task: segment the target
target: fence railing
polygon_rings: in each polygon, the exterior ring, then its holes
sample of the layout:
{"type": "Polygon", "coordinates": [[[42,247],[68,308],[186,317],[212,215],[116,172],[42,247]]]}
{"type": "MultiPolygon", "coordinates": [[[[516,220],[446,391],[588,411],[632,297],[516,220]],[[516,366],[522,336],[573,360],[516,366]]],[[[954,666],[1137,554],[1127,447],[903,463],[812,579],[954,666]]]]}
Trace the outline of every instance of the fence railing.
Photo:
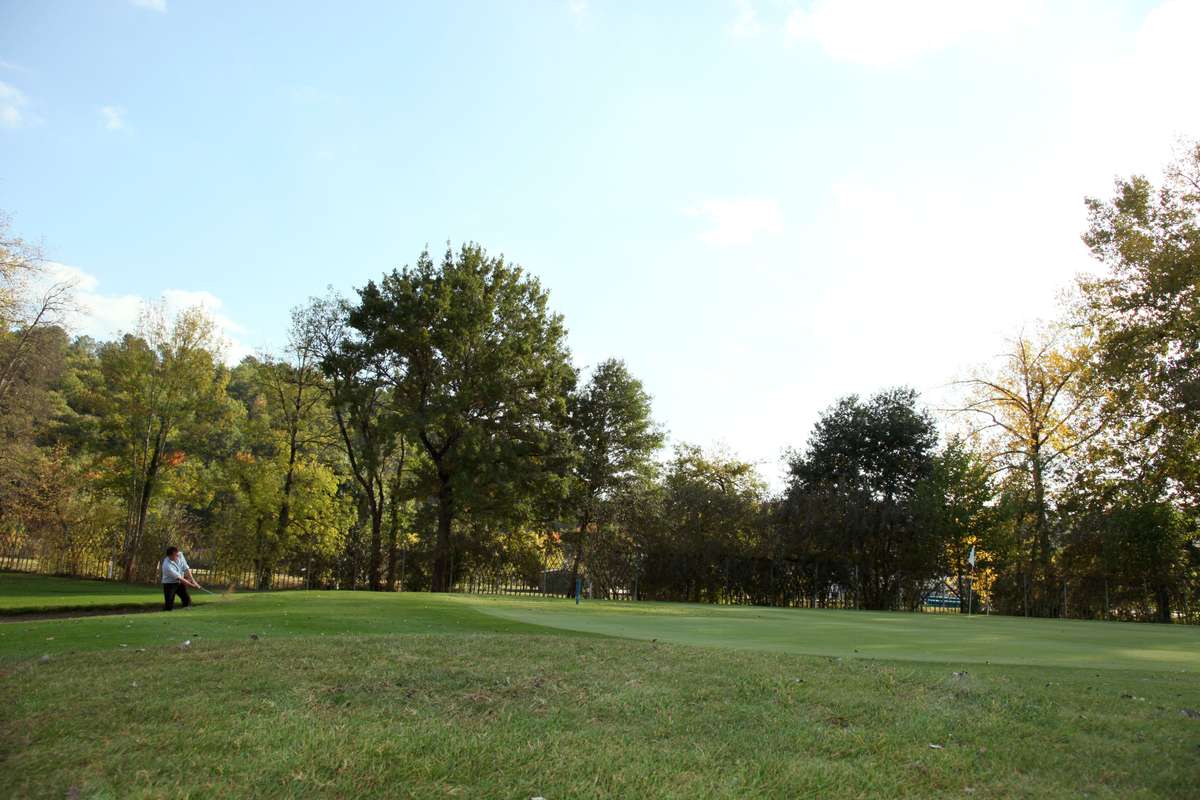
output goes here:
{"type": "MultiPolygon", "coordinates": [[[[92,555],[75,558],[41,558],[35,555],[17,553],[5,554],[0,552],[0,570],[58,576],[112,580],[121,578],[121,565],[111,559],[92,555]]],[[[311,588],[304,567],[293,571],[273,571],[265,581],[259,571],[251,567],[241,566],[225,567],[194,562],[189,565],[198,582],[214,588],[232,587],[241,590],[254,590],[265,588],[274,590],[311,588]]],[[[141,570],[139,583],[157,584],[156,575],[147,576],[147,571],[141,570]]]]}
{"type": "MultiPolygon", "coordinates": [[[[814,589],[778,579],[785,571],[772,565],[767,573],[774,579],[763,590],[748,571],[730,570],[722,579],[689,588],[686,580],[664,580],[662,574],[648,576],[641,571],[643,564],[636,559],[615,559],[608,553],[605,559],[594,564],[581,560],[578,571],[583,598],[625,601],[688,601],[727,605],[748,605],[793,608],[855,609],[864,607],[852,592],[837,586],[814,589]]],[[[574,569],[568,553],[548,552],[539,569],[532,567],[459,566],[451,591],[473,594],[530,597],[573,597],[575,592],[574,569]]],[[[198,553],[190,555],[192,571],[200,582],[214,588],[234,587],[238,590],[332,588],[366,588],[361,578],[348,583],[338,578],[339,568],[315,562],[281,565],[267,573],[247,563],[219,563],[198,553]]],[[[119,562],[94,550],[74,553],[55,551],[45,554],[0,539],[0,570],[99,579],[121,579],[122,571],[119,562]]],[[[914,612],[936,614],[962,614],[957,593],[949,582],[929,586],[915,602],[900,603],[901,608],[914,612]]],[[[1152,607],[1126,602],[1099,611],[1072,606],[1073,618],[1136,621],[1156,620],[1152,607]]],[[[1200,607],[1195,602],[1176,605],[1170,612],[1175,623],[1200,624],[1200,607]]],[[[158,583],[157,560],[149,560],[134,576],[144,584],[158,583]]],[[[975,614],[995,613],[977,595],[972,604],[975,614]]]]}

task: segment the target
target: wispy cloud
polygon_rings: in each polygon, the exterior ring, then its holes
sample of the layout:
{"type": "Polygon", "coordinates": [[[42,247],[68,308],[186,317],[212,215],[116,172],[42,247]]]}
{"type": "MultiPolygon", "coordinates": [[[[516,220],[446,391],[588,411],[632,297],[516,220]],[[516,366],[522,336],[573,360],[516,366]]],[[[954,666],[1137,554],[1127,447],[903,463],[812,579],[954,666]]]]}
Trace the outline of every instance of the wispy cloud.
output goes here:
{"type": "Polygon", "coordinates": [[[759,20],[757,11],[752,0],[735,0],[736,16],[728,29],[730,34],[736,38],[753,38],[762,32],[762,25],[759,20]]]}
{"type": "Polygon", "coordinates": [[[10,128],[16,128],[28,123],[31,119],[27,110],[28,101],[23,92],[10,84],[0,81],[0,126],[10,128]]]}
{"type": "Polygon", "coordinates": [[[746,245],[762,236],[781,232],[783,228],[783,217],[777,202],[772,198],[752,197],[737,197],[733,198],[710,198],[685,211],[690,216],[706,218],[710,226],[698,235],[699,241],[718,246],[746,245]]]}
{"type": "Polygon", "coordinates": [[[166,0],[130,0],[131,4],[137,7],[142,8],[160,13],[167,13],[167,4],[166,0]]]}
{"type": "Polygon", "coordinates": [[[1045,0],[906,0],[813,0],[805,6],[793,11],[785,23],[788,40],[818,44],[833,60],[875,66],[903,62],[929,52],[944,49],[977,35],[999,35],[1036,23],[1041,15],[1045,0]]]}
{"type": "Polygon", "coordinates": [[[584,16],[589,11],[589,0],[568,0],[568,9],[573,16],[580,17],[584,16]]]}
{"type": "Polygon", "coordinates": [[[29,69],[19,64],[2,59],[0,59],[0,69],[25,74],[31,73],[29,69]]]}
{"type": "MultiPolygon", "coordinates": [[[[110,294],[102,291],[99,279],[84,269],[50,261],[47,265],[47,278],[54,282],[69,281],[74,285],[74,311],[66,323],[72,333],[90,336],[97,339],[110,339],[125,333],[136,332],[140,316],[151,299],[135,294],[110,294]]],[[[223,300],[210,292],[179,289],[165,289],[159,298],[168,317],[188,308],[200,306],[215,323],[223,343],[223,355],[227,364],[235,364],[245,356],[253,353],[254,349],[245,344],[246,328],[229,317],[224,311],[223,300]]]]}
{"type": "Polygon", "coordinates": [[[102,122],[105,129],[111,131],[118,131],[127,129],[124,117],[124,110],[118,107],[112,106],[104,106],[99,109],[102,122]]]}

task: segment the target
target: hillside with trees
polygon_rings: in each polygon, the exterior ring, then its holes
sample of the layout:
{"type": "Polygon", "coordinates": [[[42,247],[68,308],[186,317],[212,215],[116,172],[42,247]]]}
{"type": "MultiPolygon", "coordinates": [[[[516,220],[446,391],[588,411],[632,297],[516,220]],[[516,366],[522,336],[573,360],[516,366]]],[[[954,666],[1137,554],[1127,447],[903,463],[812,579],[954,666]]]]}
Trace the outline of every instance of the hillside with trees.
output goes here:
{"type": "Polygon", "coordinates": [[[650,394],[617,354],[587,369],[573,363],[565,320],[553,311],[549,290],[521,267],[471,242],[371,280],[351,297],[326,296],[295,310],[283,349],[228,365],[213,321],[198,307],[170,317],[161,305],[147,305],[137,329],[109,342],[71,335],[71,285],[51,282],[41,254],[3,222],[0,234],[0,568],[152,582],[163,546],[176,543],[209,579],[261,589],[297,586],[383,590],[573,592],[577,580],[592,597],[916,610],[934,594],[996,613],[1032,616],[1200,622],[1200,144],[1195,144],[1156,184],[1137,176],[1117,181],[1112,198],[1087,200],[1089,224],[1082,237],[1097,261],[1096,273],[1080,277],[1057,318],[1013,336],[1006,351],[957,384],[956,406],[931,411],[911,387],[832,398],[805,443],[779,441],[788,454],[786,485],[774,494],[755,468],[731,453],[681,442],[664,454],[666,421],[655,420],[650,394]]]}

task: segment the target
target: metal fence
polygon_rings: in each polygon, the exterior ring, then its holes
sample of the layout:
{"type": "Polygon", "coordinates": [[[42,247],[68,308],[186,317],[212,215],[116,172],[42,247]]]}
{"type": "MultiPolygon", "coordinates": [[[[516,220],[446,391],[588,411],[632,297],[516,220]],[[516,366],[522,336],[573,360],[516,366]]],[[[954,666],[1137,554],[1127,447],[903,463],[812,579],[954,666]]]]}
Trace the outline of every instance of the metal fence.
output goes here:
{"type": "MultiPolygon", "coordinates": [[[[577,569],[568,546],[549,549],[537,563],[526,562],[524,566],[475,560],[454,563],[452,591],[471,594],[528,597],[574,597],[577,573],[581,598],[620,601],[667,601],[797,608],[864,609],[864,605],[849,586],[822,580],[822,566],[764,559],[729,558],[703,562],[684,553],[650,555],[600,551],[580,560],[577,569]]],[[[361,568],[351,570],[351,580],[337,558],[276,565],[268,571],[246,562],[222,562],[199,550],[186,553],[197,580],[212,587],[252,590],[367,588],[361,568]]],[[[26,538],[0,533],[0,570],[85,578],[120,579],[122,566],[107,547],[41,547],[26,538]]],[[[918,613],[958,614],[965,610],[952,580],[936,580],[913,589],[896,607],[918,613]]],[[[1127,600],[1098,611],[1075,601],[1071,607],[1073,618],[1147,621],[1155,618],[1151,608],[1127,600]]],[[[158,583],[158,557],[143,556],[134,580],[146,584],[158,583]]],[[[1172,609],[1173,622],[1200,624],[1200,608],[1194,603],[1180,603],[1172,609]]],[[[394,588],[422,589],[421,574],[406,582],[403,569],[394,588]]],[[[975,613],[997,613],[978,595],[969,601],[975,613]]]]}
{"type": "MultiPolygon", "coordinates": [[[[42,558],[35,554],[18,552],[0,553],[0,571],[20,572],[56,576],[113,580],[121,577],[121,565],[110,558],[86,554],[75,557],[42,558]]],[[[256,569],[242,565],[224,565],[208,563],[200,559],[190,559],[190,565],[197,580],[207,586],[248,590],[265,588],[274,590],[311,588],[304,566],[284,571],[274,571],[265,577],[256,569]]],[[[140,570],[135,576],[136,583],[157,584],[157,575],[146,570],[140,570]]]]}
{"type": "MultiPolygon", "coordinates": [[[[623,601],[687,601],[723,605],[747,605],[798,608],[857,609],[864,607],[853,592],[836,584],[810,588],[795,580],[785,569],[759,561],[749,565],[746,560],[727,559],[724,571],[698,587],[693,580],[673,580],[663,574],[680,575],[684,570],[670,568],[638,555],[600,553],[596,559],[581,558],[577,568],[568,547],[548,551],[537,570],[487,565],[465,566],[456,571],[452,591],[459,593],[527,597],[574,597],[577,590],[575,578],[578,574],[578,591],[581,598],[623,601]],[[759,577],[768,576],[776,580],[767,590],[753,584],[756,570],[759,577]]],[[[906,611],[936,614],[960,614],[962,606],[958,593],[949,580],[934,580],[922,588],[920,596],[902,605],[906,611]]],[[[977,595],[971,600],[976,613],[988,613],[977,595]]]]}

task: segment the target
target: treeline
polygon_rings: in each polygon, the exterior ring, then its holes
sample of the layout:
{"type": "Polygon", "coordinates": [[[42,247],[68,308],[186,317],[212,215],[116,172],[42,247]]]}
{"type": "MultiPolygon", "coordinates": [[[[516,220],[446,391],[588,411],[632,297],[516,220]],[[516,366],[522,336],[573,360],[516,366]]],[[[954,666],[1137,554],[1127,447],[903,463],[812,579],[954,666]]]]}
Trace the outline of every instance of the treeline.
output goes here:
{"type": "Polygon", "coordinates": [[[46,283],[41,255],[3,227],[0,233],[0,556],[46,572],[80,573],[86,563],[123,580],[153,580],[162,547],[175,542],[209,574],[250,574],[254,585],[268,589],[284,574],[311,586],[447,591],[488,575],[515,576],[532,590],[567,593],[579,579],[594,595],[785,605],[845,605],[876,609],[917,608],[932,594],[951,594],[997,614],[1198,621],[1200,612],[1200,145],[1170,167],[1159,187],[1139,177],[1118,182],[1111,200],[1090,200],[1086,242],[1104,268],[1103,277],[1081,277],[1059,320],[1014,338],[1008,353],[958,385],[960,401],[936,419],[906,387],[839,399],[820,417],[805,447],[789,452],[787,486],[772,495],[754,467],[727,453],[683,444],[663,459],[664,435],[641,383],[615,358],[583,373],[572,365],[564,325],[536,278],[471,244],[385,275],[347,299],[327,296],[294,311],[285,349],[226,367],[214,323],[198,308],[168,318],[161,306],[147,306],[137,330],[111,342],[71,337],[64,328],[71,287],[46,283]]]}

